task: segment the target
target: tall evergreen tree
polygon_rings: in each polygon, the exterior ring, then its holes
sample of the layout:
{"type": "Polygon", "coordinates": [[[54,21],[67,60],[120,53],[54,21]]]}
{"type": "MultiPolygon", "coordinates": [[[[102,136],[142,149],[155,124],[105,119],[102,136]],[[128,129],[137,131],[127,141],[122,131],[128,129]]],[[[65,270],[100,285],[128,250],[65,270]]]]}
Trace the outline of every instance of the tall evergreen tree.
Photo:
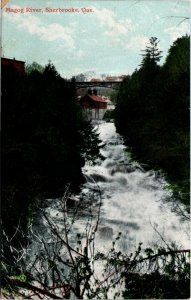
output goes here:
{"type": "Polygon", "coordinates": [[[148,65],[149,64],[156,65],[160,60],[162,56],[161,55],[162,51],[159,50],[158,46],[159,42],[157,38],[155,37],[151,37],[149,41],[150,44],[147,46],[146,47],[143,54],[142,53],[143,59],[141,65],[143,67],[148,65]]]}

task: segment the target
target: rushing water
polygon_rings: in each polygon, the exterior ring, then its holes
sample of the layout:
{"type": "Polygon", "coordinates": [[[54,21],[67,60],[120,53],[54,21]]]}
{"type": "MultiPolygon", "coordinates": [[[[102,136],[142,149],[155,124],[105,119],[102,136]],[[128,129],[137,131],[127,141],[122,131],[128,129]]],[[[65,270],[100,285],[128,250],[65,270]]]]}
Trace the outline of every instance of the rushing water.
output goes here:
{"type": "MultiPolygon", "coordinates": [[[[95,225],[99,213],[99,223],[95,239],[95,251],[107,251],[112,247],[112,242],[121,231],[121,239],[117,242],[117,248],[124,253],[128,253],[135,250],[139,242],[143,243],[143,248],[157,244],[158,246],[165,242],[168,243],[174,242],[180,247],[189,248],[189,224],[182,216],[175,211],[171,195],[167,183],[163,177],[151,170],[147,171],[139,164],[131,161],[130,155],[127,152],[122,139],[116,132],[115,127],[113,123],[100,123],[97,127],[104,146],[101,151],[104,159],[97,159],[95,166],[86,164],[83,170],[86,181],[81,187],[81,191],[79,195],[72,195],[67,201],[68,210],[67,213],[67,218],[71,220],[77,209],[76,219],[72,226],[70,237],[69,235],[71,245],[75,248],[77,243],[76,234],[79,232],[84,239],[88,229],[87,224],[95,225]],[[93,215],[93,220],[89,217],[93,215]]],[[[48,199],[39,212],[33,230],[35,238],[31,243],[28,262],[29,264],[33,262],[36,255],[43,251],[47,250],[41,240],[48,242],[51,250],[52,241],[55,237],[50,230],[50,223],[41,215],[43,210],[50,221],[54,223],[58,231],[63,229],[66,208],[61,205],[60,199],[48,199]]],[[[65,255],[61,247],[58,252],[65,255]]],[[[56,243],[56,247],[60,247],[59,243],[56,243]]],[[[180,210],[184,211],[183,206],[180,210]]]]}
{"type": "Polygon", "coordinates": [[[120,250],[127,251],[141,242],[146,246],[150,243],[161,243],[161,235],[167,243],[174,242],[185,247],[189,247],[188,235],[189,231],[187,222],[184,222],[180,215],[174,212],[168,185],[163,177],[158,175],[153,171],[146,171],[137,163],[132,163],[130,159],[130,155],[126,152],[121,137],[117,134],[113,123],[101,123],[98,127],[101,139],[105,145],[101,152],[104,157],[104,161],[98,160],[96,166],[91,166],[85,165],[84,172],[87,176],[87,181],[81,192],[85,194],[99,186],[101,193],[101,199],[102,203],[100,217],[100,222],[97,241],[99,248],[108,248],[111,244],[112,239],[115,238],[118,232],[122,232],[122,237],[120,243],[120,250]]]}

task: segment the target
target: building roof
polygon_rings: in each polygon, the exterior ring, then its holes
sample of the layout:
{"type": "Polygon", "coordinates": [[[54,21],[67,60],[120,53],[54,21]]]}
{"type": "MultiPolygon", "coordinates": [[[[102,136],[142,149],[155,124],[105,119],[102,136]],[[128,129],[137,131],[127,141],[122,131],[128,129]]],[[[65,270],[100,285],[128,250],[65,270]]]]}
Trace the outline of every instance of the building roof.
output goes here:
{"type": "Polygon", "coordinates": [[[92,95],[88,94],[88,95],[93,101],[98,102],[102,102],[106,103],[108,102],[101,97],[93,94],[92,95]]]}
{"type": "Polygon", "coordinates": [[[9,68],[14,68],[14,69],[17,73],[18,74],[23,76],[25,73],[25,62],[23,61],[18,60],[14,59],[6,58],[2,57],[1,60],[1,65],[2,67],[7,69],[8,71],[9,69],[12,70],[9,68]]]}
{"type": "Polygon", "coordinates": [[[3,62],[4,61],[17,62],[25,64],[25,62],[20,60],[18,60],[14,58],[13,59],[9,58],[1,57],[1,61],[3,62]]]}

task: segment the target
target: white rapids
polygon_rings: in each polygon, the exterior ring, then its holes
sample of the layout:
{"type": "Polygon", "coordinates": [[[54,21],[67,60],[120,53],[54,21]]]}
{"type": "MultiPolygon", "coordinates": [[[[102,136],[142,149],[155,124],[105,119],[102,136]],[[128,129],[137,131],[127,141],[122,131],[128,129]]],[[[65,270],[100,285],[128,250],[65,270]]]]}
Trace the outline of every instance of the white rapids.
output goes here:
{"type": "MultiPolygon", "coordinates": [[[[121,235],[121,239],[117,242],[116,249],[128,254],[136,249],[139,243],[142,243],[142,249],[156,245],[164,247],[164,243],[169,244],[174,243],[180,248],[189,249],[189,221],[184,218],[180,211],[184,214],[185,208],[179,203],[177,210],[168,185],[163,176],[151,170],[145,171],[141,165],[136,162],[132,162],[121,137],[116,132],[114,124],[103,122],[97,125],[100,138],[104,145],[101,152],[104,158],[102,160],[98,158],[95,165],[86,164],[83,169],[84,176],[86,177],[86,181],[81,187],[81,191],[79,195],[72,195],[71,199],[67,200],[67,214],[64,213],[61,199],[48,199],[43,201],[44,208],[41,208],[34,220],[33,231],[36,236],[44,237],[46,241],[51,242],[52,236],[50,227],[40,211],[44,211],[49,220],[55,224],[59,230],[63,231],[63,220],[67,216],[68,220],[72,220],[74,215],[76,216],[70,232],[70,242],[76,248],[76,235],[80,234],[82,241],[86,240],[86,233],[87,224],[91,225],[91,230],[93,231],[96,223],[100,206],[99,223],[95,237],[94,250],[106,252],[111,249],[112,243],[120,231],[121,235]],[[74,213],[78,210],[77,214],[74,213]]],[[[31,252],[31,257],[35,256],[39,249],[39,243],[32,238],[31,252]]]]}
{"type": "MultiPolygon", "coordinates": [[[[94,270],[99,279],[104,279],[103,268],[101,262],[94,262],[94,254],[101,252],[107,253],[112,247],[112,243],[121,231],[121,237],[117,242],[115,246],[115,250],[128,254],[135,251],[140,242],[143,249],[157,245],[157,247],[164,246],[164,243],[169,245],[173,244],[177,245],[179,249],[185,249],[189,248],[189,221],[182,217],[186,212],[181,204],[178,205],[182,213],[178,214],[175,208],[171,193],[169,189],[168,184],[163,176],[153,171],[145,171],[143,167],[137,162],[132,162],[121,137],[117,134],[113,123],[100,123],[97,127],[104,146],[101,151],[103,159],[98,158],[94,166],[86,164],[83,169],[84,176],[86,177],[86,181],[81,187],[81,192],[77,195],[73,195],[65,202],[61,199],[49,199],[45,200],[36,215],[32,228],[32,233],[30,246],[27,252],[27,268],[35,274],[39,274],[44,270],[49,270],[47,277],[52,285],[51,269],[48,268],[48,261],[55,258],[58,270],[63,276],[67,275],[67,268],[59,262],[61,256],[65,262],[68,257],[68,248],[63,240],[67,239],[67,243],[74,249],[79,246],[82,252],[86,248],[87,242],[87,232],[93,232],[97,228],[91,253],[92,264],[94,264],[94,270]],[[66,236],[66,225],[65,220],[71,224],[70,231],[66,236]],[[98,226],[96,228],[96,223],[99,218],[98,226]],[[79,235],[81,240],[79,245],[79,235]]],[[[111,293],[115,292],[111,289],[111,293]]]]}
{"type": "Polygon", "coordinates": [[[172,196],[164,177],[158,175],[153,171],[145,171],[137,162],[131,162],[130,155],[128,154],[121,138],[116,132],[115,127],[113,123],[102,123],[97,125],[100,138],[105,145],[101,152],[105,160],[97,160],[96,166],[85,165],[84,172],[88,179],[82,189],[82,194],[86,194],[92,189],[100,188],[101,202],[102,202],[100,216],[100,221],[96,241],[97,249],[108,250],[113,240],[120,231],[122,234],[119,244],[120,251],[128,252],[136,247],[140,241],[145,247],[154,244],[158,245],[162,243],[162,238],[167,243],[175,242],[178,245],[189,248],[189,224],[179,215],[173,209],[173,201],[169,199],[172,196]]]}

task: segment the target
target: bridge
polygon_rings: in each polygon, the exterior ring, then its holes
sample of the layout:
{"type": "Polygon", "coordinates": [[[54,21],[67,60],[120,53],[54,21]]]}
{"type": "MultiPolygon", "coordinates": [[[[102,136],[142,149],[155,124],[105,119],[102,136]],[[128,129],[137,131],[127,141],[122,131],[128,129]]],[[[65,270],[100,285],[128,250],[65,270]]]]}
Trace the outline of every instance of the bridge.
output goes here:
{"type": "Polygon", "coordinates": [[[102,81],[94,82],[90,81],[84,82],[79,82],[75,81],[77,89],[83,88],[87,88],[100,87],[111,88],[117,90],[119,89],[121,82],[122,81],[102,81]]]}

